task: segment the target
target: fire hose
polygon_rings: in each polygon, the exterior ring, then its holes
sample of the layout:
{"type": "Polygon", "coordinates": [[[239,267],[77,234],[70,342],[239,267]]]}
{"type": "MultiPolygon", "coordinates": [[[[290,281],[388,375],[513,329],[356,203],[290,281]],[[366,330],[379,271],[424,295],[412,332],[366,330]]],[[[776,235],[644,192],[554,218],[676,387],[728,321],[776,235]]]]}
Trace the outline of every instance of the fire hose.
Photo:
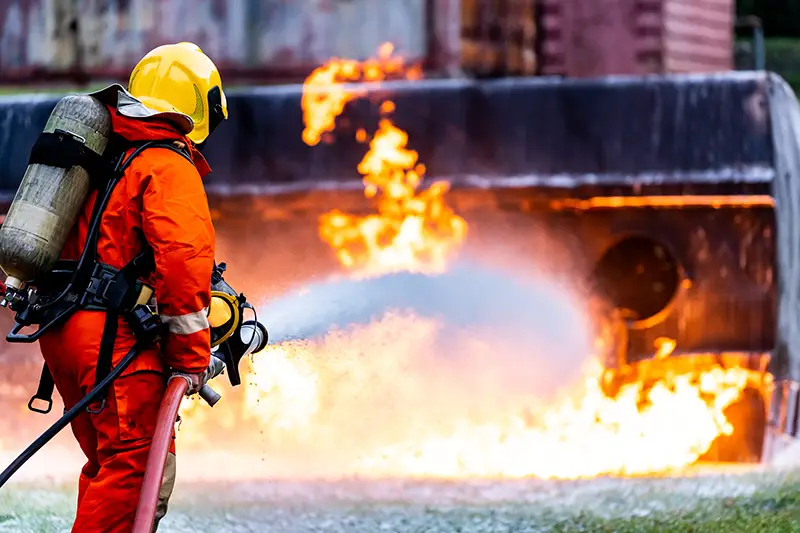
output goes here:
{"type": "MultiPolygon", "coordinates": [[[[70,409],[22,452],[0,475],[0,488],[4,485],[23,465],[89,406],[99,399],[113,381],[117,379],[138,355],[138,346],[134,346],[112,370],[105,379],[98,384],[80,401],[70,409]]],[[[220,399],[219,395],[206,384],[200,392],[201,397],[212,406],[220,399]]],[[[219,359],[213,356],[209,374],[213,377],[220,374],[224,368],[224,363],[219,359]]],[[[177,417],[177,408],[173,420],[177,417]]],[[[185,382],[185,380],[178,380],[178,383],[185,382]]],[[[168,398],[165,394],[165,403],[168,398]]],[[[162,417],[160,412],[159,422],[162,417]]]]}
{"type": "Polygon", "coordinates": [[[189,385],[188,381],[177,376],[170,379],[159,411],[157,423],[146,465],[145,473],[133,526],[132,533],[152,533],[154,524],[157,505],[174,426],[182,400],[188,389],[189,385]]]}
{"type": "MultiPolygon", "coordinates": [[[[174,425],[176,423],[180,406],[190,384],[188,380],[183,378],[178,374],[169,379],[162,403],[158,414],[157,423],[145,468],[145,472],[134,522],[132,533],[152,533],[157,506],[174,425]]],[[[222,373],[225,368],[223,360],[212,354],[207,375],[208,380],[212,379],[222,373]]],[[[198,394],[213,408],[221,396],[205,384],[198,394]]],[[[249,346],[256,348],[261,345],[261,340],[253,338],[249,346]]],[[[254,338],[260,330],[254,329],[254,338]]]]}
{"type": "MultiPolygon", "coordinates": [[[[208,317],[210,329],[212,351],[205,377],[207,382],[226,371],[231,385],[237,387],[241,382],[238,364],[244,356],[260,351],[267,346],[268,333],[263,324],[259,323],[254,307],[246,301],[244,294],[237,294],[225,281],[222,275],[226,267],[224,263],[215,266],[212,278],[211,304],[208,317]],[[253,320],[244,320],[244,312],[249,309],[253,314],[253,320]]],[[[177,373],[169,379],[158,415],[157,424],[147,462],[133,529],[134,533],[151,533],[155,520],[155,514],[174,427],[182,400],[191,384],[177,373]]],[[[4,485],[26,462],[93,403],[98,400],[135,359],[143,345],[148,345],[159,336],[158,331],[162,325],[157,315],[147,305],[139,305],[128,317],[139,341],[109,373],[102,381],[31,444],[0,474],[0,488],[4,485]]],[[[213,407],[222,397],[205,384],[198,395],[213,407]]],[[[32,342],[38,338],[38,334],[17,336],[16,341],[32,342]]]]}
{"type": "Polygon", "coordinates": [[[0,488],[4,485],[13,475],[23,465],[83,411],[103,394],[107,388],[130,364],[135,358],[138,353],[138,347],[134,346],[113,370],[80,401],[70,409],[57,421],[24,450],[0,475],[0,488]]]}

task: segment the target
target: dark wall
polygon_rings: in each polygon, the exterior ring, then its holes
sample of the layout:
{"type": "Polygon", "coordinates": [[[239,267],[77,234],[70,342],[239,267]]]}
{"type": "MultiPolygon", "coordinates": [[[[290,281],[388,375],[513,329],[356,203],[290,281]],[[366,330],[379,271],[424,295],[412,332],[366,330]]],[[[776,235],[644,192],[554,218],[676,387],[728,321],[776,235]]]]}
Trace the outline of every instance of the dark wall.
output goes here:
{"type": "MultiPolygon", "coordinates": [[[[366,148],[355,141],[355,129],[360,126],[372,132],[378,121],[377,107],[369,100],[384,97],[396,100],[395,122],[409,132],[409,147],[418,151],[430,174],[479,185],[486,179],[507,183],[564,187],[607,185],[620,186],[677,183],[701,186],[711,183],[764,183],[770,179],[772,152],[763,74],[740,74],[659,78],[622,78],[594,81],[559,81],[538,78],[491,81],[435,81],[389,84],[347,107],[331,143],[308,148],[302,141],[301,87],[293,86],[255,89],[231,93],[229,100],[230,118],[209,141],[207,153],[215,172],[207,179],[211,191],[249,185],[310,188],[320,181],[359,181],[355,169],[366,148]]],[[[26,165],[27,154],[56,99],[0,98],[0,190],[8,196],[18,184],[26,165]]]]}
{"type": "MultiPolygon", "coordinates": [[[[680,285],[666,309],[667,313],[650,326],[633,328],[629,333],[628,361],[653,357],[658,337],[675,339],[678,352],[712,353],[723,352],[767,352],[775,348],[776,320],[775,216],[772,207],[733,207],[717,208],[706,206],[694,208],[680,207],[668,209],[639,208],[603,209],[574,214],[570,221],[589,255],[589,261],[596,261],[616,243],[633,236],[644,236],[663,246],[680,267],[680,285]]],[[[662,263],[653,264],[630,255],[624,264],[614,264],[624,291],[637,294],[639,301],[653,301],[654,292],[665,278],[652,271],[666,266],[662,263]]]]}

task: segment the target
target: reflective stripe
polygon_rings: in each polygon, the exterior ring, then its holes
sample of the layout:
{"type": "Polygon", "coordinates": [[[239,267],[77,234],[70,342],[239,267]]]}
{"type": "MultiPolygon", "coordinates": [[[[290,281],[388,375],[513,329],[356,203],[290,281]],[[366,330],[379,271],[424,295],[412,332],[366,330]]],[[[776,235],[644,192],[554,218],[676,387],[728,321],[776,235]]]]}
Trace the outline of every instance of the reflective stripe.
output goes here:
{"type": "Polygon", "coordinates": [[[209,328],[209,324],[207,316],[208,308],[205,308],[200,311],[177,316],[164,315],[160,315],[163,323],[168,325],[169,332],[174,334],[187,335],[195,333],[209,328]]]}

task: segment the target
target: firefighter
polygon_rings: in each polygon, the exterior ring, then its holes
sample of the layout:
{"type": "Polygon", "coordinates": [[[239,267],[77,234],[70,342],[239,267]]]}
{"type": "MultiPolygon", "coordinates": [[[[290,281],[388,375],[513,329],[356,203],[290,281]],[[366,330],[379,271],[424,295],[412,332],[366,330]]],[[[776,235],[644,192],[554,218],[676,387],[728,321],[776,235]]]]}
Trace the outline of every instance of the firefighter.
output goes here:
{"type": "MultiPolygon", "coordinates": [[[[210,355],[210,338],[207,314],[215,252],[215,236],[202,179],[211,169],[198,149],[228,113],[218,68],[197,46],[188,42],[161,46],[148,53],[132,70],[127,91],[117,85],[92,94],[110,108],[114,133],[130,144],[129,155],[138,142],[154,140],[168,141],[172,148],[151,147],[136,157],[125,170],[102,215],[97,244],[98,261],[120,270],[148,246],[153,252],[155,270],[142,275],[142,281],[154,289],[159,314],[167,330],[159,344],[146,347],[108,390],[102,402],[72,421],[72,430],[87,460],[80,474],[77,513],[72,531],[82,533],[130,531],[132,524],[160,404],[169,374],[179,374],[191,381],[190,395],[203,385],[210,355]]],[[[117,363],[136,341],[129,325],[116,314],[94,310],[80,310],[40,339],[42,354],[67,409],[76,404],[109,368],[117,363]]],[[[97,192],[90,193],[62,254],[62,259],[78,259],[85,244],[97,192]]],[[[165,515],[175,478],[174,437],[159,499],[156,523],[165,515]]]]}

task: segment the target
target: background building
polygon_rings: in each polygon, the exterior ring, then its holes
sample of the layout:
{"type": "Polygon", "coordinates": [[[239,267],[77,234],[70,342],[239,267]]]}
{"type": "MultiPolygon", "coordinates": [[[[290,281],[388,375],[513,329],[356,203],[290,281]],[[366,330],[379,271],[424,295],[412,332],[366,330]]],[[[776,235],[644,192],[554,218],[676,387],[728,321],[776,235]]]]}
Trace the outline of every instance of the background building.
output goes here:
{"type": "Polygon", "coordinates": [[[374,55],[381,42],[391,41],[408,60],[420,63],[429,77],[450,76],[562,75],[584,77],[607,75],[722,71],[733,67],[752,68],[761,48],[751,43],[753,28],[761,19],[741,18],[748,14],[763,18],[767,36],[767,65],[791,78],[795,69],[794,42],[785,36],[800,35],[800,17],[785,16],[800,9],[788,0],[744,1],[736,8],[733,0],[431,0],[352,0],[344,3],[327,0],[115,0],[0,0],[0,84],[58,82],[83,83],[100,79],[123,78],[131,64],[154,45],[181,40],[195,41],[222,65],[228,79],[243,82],[273,83],[300,80],[313,68],[333,55],[363,59],[374,55]],[[736,32],[740,37],[739,46],[734,46],[736,32]]]}

